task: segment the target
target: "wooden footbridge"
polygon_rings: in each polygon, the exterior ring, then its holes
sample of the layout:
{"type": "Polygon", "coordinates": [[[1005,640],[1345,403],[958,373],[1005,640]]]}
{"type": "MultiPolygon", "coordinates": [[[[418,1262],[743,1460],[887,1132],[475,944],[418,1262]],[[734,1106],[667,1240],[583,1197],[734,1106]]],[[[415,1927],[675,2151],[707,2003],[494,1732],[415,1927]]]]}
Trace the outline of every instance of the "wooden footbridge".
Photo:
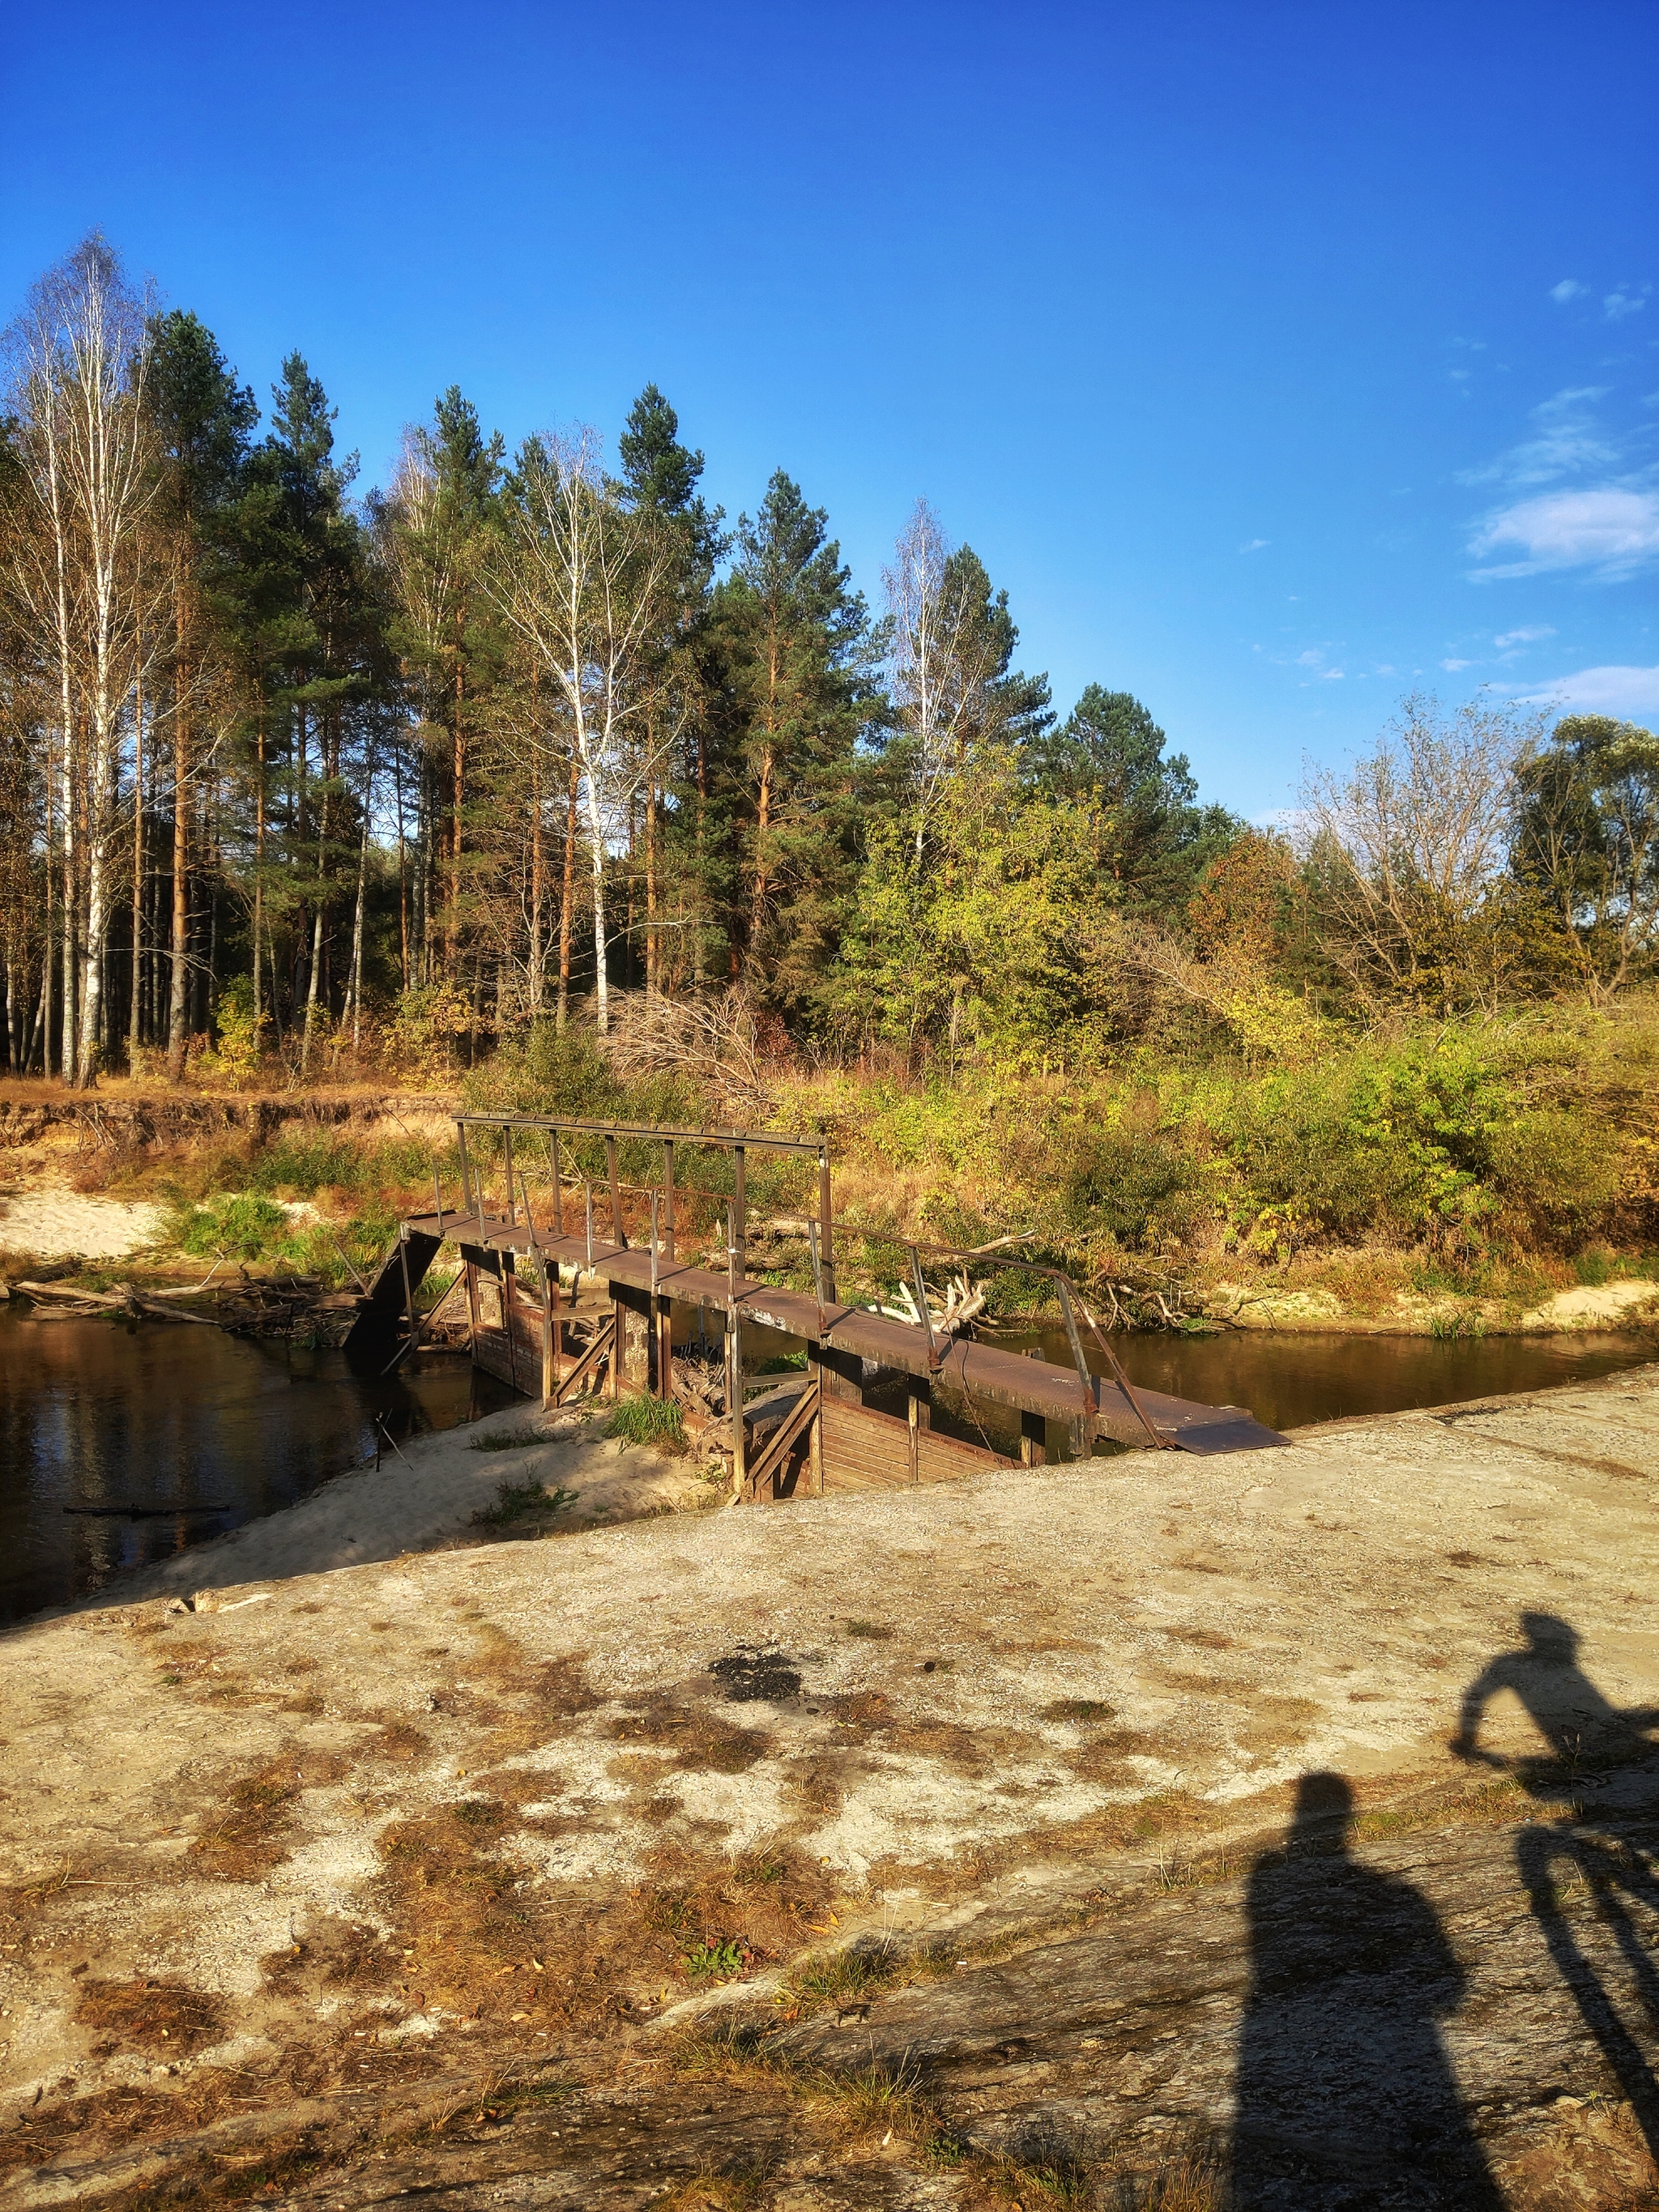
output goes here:
{"type": "MultiPolygon", "coordinates": [[[[1199,1404],[1132,1385],[1066,1278],[1053,1273],[1073,1359],[1066,1368],[972,1339],[969,1323],[933,1318],[923,1260],[982,1266],[985,1255],[903,1242],[916,1320],[837,1299],[836,1232],[869,1238],[873,1231],[835,1219],[826,1140],[532,1116],[471,1114],[457,1116],[462,1202],[447,1209],[434,1172],[434,1211],[408,1218],[372,1286],[349,1341],[417,1344],[424,1325],[414,1297],[446,1241],[459,1248],[461,1267],[447,1291],[464,1294],[471,1354],[477,1365],[549,1407],[588,1394],[645,1393],[678,1401],[690,1427],[717,1424],[712,1441],[730,1455],[739,1495],[749,1501],[945,1480],[994,1466],[1044,1462],[1055,1431],[1073,1456],[1087,1455],[1094,1441],[1207,1455],[1273,1447],[1285,1440],[1240,1408],[1199,1404]],[[751,1155],[786,1155],[815,1173],[816,1211],[783,1226],[805,1246],[811,1290],[775,1287],[750,1274],[747,1174],[751,1155]],[[724,1267],[681,1260],[679,1212],[690,1194],[676,1172],[693,1150],[723,1155],[724,1267]],[[629,1187],[635,1242],[618,1172],[618,1146],[656,1156],[660,1171],[649,1185],[629,1187]],[[1079,1310],[1112,1375],[1092,1374],[1084,1355],[1079,1310]],[[566,1152],[605,1158],[604,1176],[584,1176],[567,1167],[566,1152]],[[535,1203],[526,1168],[533,1138],[543,1156],[535,1203]],[[772,1371],[749,1371],[757,1347],[772,1371]],[[796,1370],[777,1372],[793,1347],[796,1370]]],[[[712,1194],[700,1190],[690,1212],[707,1209],[712,1194]]]]}

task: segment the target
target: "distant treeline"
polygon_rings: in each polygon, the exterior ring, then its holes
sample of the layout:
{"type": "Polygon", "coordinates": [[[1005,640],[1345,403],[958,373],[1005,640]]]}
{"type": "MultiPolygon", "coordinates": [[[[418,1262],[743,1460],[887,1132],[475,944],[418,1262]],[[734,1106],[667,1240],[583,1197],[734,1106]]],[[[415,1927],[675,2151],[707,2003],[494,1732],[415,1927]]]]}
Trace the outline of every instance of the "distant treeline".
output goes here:
{"type": "Polygon", "coordinates": [[[645,1006],[738,993],[761,1033],[836,1057],[882,1044],[907,1054],[1074,1060],[1144,1032],[1152,1007],[1178,1003],[1249,1050],[1287,1048],[1345,1008],[1446,1010],[1571,989],[1601,999],[1651,967],[1658,902],[1659,745],[1645,730],[1583,716],[1555,726],[1481,705],[1449,718],[1418,700],[1350,777],[1315,779],[1289,841],[1201,803],[1188,763],[1136,698],[1091,684],[1062,720],[1043,677],[1020,673],[1007,595],[919,502],[884,573],[878,611],[855,589],[824,514],[781,469],[735,520],[708,507],[672,404],[647,386],[611,453],[593,432],[532,436],[512,455],[454,386],[408,437],[391,484],[357,499],[322,385],[295,352],[263,410],[194,314],[157,311],[96,235],[40,281],[10,330],[0,481],[0,1060],[84,1085],[104,1066],[184,1073],[192,1040],[234,1074],[273,1052],[298,1076],[336,1069],[345,1053],[476,1058],[537,1021],[613,1023],[613,994],[645,1006]]]}

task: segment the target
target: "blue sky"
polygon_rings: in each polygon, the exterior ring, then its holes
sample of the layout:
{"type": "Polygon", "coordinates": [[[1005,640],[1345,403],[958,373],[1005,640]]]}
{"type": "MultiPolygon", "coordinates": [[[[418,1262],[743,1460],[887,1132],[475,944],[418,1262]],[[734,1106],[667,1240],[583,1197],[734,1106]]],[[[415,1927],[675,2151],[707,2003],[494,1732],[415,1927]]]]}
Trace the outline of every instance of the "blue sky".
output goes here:
{"type": "Polygon", "coordinates": [[[325,380],[368,483],[386,475],[402,426],[455,380],[508,436],[581,418],[613,433],[642,383],[660,383],[708,459],[708,490],[735,514],[781,464],[822,506],[872,600],[891,541],[919,495],[1009,589],[1026,666],[1047,668],[1062,707],[1090,680],[1136,691],[1192,759],[1206,794],[1259,816],[1291,803],[1304,755],[1333,762],[1373,735],[1408,688],[1561,698],[1659,724],[1659,257],[1654,6],[1504,4],[1013,6],[544,5],[107,6],[94,1],[14,18],[0,58],[0,298],[8,303],[94,223],[175,303],[199,312],[262,397],[292,345],[325,380]]]}

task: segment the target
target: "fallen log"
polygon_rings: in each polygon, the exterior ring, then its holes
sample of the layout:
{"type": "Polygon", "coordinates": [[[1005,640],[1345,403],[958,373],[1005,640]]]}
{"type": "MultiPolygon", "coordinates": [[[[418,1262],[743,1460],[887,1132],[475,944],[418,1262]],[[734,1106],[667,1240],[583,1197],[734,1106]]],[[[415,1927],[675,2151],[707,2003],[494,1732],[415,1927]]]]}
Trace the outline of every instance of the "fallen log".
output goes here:
{"type": "Polygon", "coordinates": [[[155,1299],[141,1295],[129,1284],[118,1293],[103,1293],[31,1281],[21,1281],[14,1287],[33,1298],[47,1297],[70,1302],[83,1312],[118,1310],[198,1325],[219,1326],[212,1320],[160,1304],[155,1299]]]}
{"type": "Polygon", "coordinates": [[[34,1298],[44,1297],[63,1299],[93,1307],[125,1307],[130,1302],[125,1291],[119,1294],[103,1293],[29,1280],[21,1280],[15,1285],[15,1289],[34,1298]]]}

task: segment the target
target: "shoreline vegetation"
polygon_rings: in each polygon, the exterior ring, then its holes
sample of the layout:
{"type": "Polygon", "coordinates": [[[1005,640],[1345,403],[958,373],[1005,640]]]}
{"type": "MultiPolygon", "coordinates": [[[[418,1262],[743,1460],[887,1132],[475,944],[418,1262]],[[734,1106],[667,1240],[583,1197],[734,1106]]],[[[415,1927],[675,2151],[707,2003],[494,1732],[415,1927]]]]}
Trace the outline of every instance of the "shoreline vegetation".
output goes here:
{"type": "MultiPolygon", "coordinates": [[[[1651,1328],[1655,1305],[1659,1006],[1640,991],[1610,1006],[1378,1026],[1297,1066],[1195,1054],[1140,1054],[1083,1073],[963,1066],[953,1079],[893,1064],[812,1069],[782,1052],[757,1057],[740,1007],[724,1010],[735,1035],[696,1076],[630,1065],[625,1000],[609,1041],[582,1024],[504,1042],[488,1062],[412,1097],[374,1081],[306,1090],[228,1091],[107,1079],[93,1099],[66,1096],[56,1085],[0,1083],[0,1182],[16,1192],[49,1183],[161,1209],[158,1243],[76,1271],[91,1287],[150,1267],[175,1275],[219,1259],[253,1273],[288,1268],[341,1289],[383,1253],[401,1213],[429,1204],[434,1166],[449,1191],[459,1180],[450,1114],[458,1107],[830,1131],[836,1158],[837,1214],[872,1233],[973,1249],[1021,1238],[985,1269],[991,1323],[1042,1320],[1048,1289],[1017,1260],[1065,1266],[1092,1294],[1103,1325],[1195,1329],[1227,1326],[1461,1336],[1543,1328],[1651,1328]],[[740,1115],[722,1076],[728,1064],[752,1091],[740,1115]]],[[[787,1165],[751,1170],[757,1268],[789,1278],[805,1264],[797,1238],[764,1236],[769,1215],[786,1222],[803,1202],[787,1165]]],[[[723,1164],[712,1154],[686,1175],[682,1202],[693,1236],[718,1245],[723,1164]]],[[[871,1297],[896,1294],[900,1255],[843,1237],[844,1260],[871,1297]]],[[[0,1213],[0,1275],[17,1281],[38,1256],[14,1249],[0,1213]]],[[[544,1164],[520,1160],[545,1205],[544,1164]]]]}
{"type": "MultiPolygon", "coordinates": [[[[702,497],[703,458],[654,384],[641,392],[612,444],[585,427],[505,442],[451,386],[380,487],[358,488],[322,381],[295,350],[262,405],[198,318],[136,286],[96,233],[37,283],[10,326],[0,416],[0,1166],[161,1204],[172,1252],[345,1282],[454,1170],[447,1105],[827,1132],[858,1293],[896,1291],[895,1237],[969,1251],[994,1320],[1034,1313],[1046,1289],[1019,1258],[1065,1268],[1121,1326],[1382,1326],[1458,1333],[1609,1316],[1636,1325],[1659,1251],[1659,737],[1608,718],[1413,695],[1357,758],[1309,769],[1286,830],[1255,827],[1212,801],[1146,703],[1099,681],[1061,712],[984,562],[918,500],[872,595],[844,564],[827,514],[781,466],[734,520],[702,497]]],[[[805,1250],[781,1227],[802,1209],[786,1165],[752,1174],[757,1260],[804,1281],[805,1250]]],[[[722,1167],[711,1161],[686,1228],[717,1236],[722,1167]]]]}

